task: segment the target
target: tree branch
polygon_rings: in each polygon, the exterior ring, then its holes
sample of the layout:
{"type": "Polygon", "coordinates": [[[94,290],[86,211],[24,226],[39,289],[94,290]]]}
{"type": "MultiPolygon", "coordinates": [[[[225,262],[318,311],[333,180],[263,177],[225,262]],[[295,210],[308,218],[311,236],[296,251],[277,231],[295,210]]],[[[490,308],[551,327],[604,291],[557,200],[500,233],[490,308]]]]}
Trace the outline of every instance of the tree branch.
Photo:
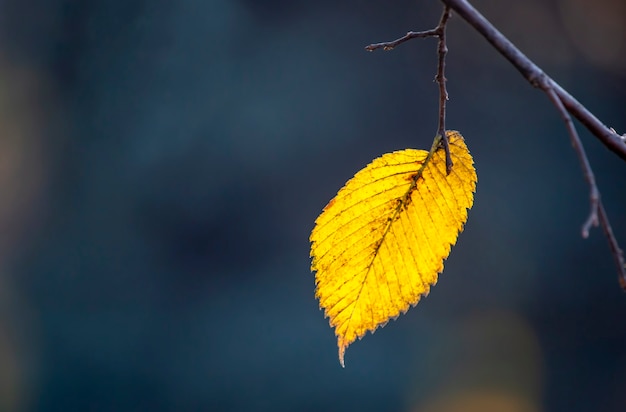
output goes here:
{"type": "Polygon", "coordinates": [[[578,157],[589,188],[590,204],[590,213],[582,228],[582,238],[588,238],[590,227],[601,225],[608,242],[617,267],[621,287],[626,291],[626,266],[623,254],[614,235],[600,196],[593,171],[590,165],[585,151],[570,114],[576,118],[597,138],[610,150],[626,161],[626,134],[621,136],[612,129],[607,127],[580,103],[544,72],[518,49],[466,0],[441,0],[445,5],[439,24],[435,29],[418,32],[409,32],[404,36],[394,41],[367,45],[366,50],[371,51],[379,49],[390,50],[403,43],[414,38],[438,37],[438,66],[436,78],[440,91],[438,133],[441,137],[446,154],[446,167],[448,175],[453,165],[450,157],[449,144],[445,128],[446,103],[448,99],[445,74],[445,58],[447,53],[446,36],[446,26],[452,9],[481,34],[534,86],[545,92],[563,119],[567,130],[578,157]]]}
{"type": "Polygon", "coordinates": [[[449,7],[472,26],[508,60],[535,87],[539,86],[537,82],[544,78],[546,79],[569,113],[577,119],[610,150],[626,161],[626,143],[617,133],[606,126],[556,82],[548,76],[516,47],[466,0],[440,0],[449,7]]]}
{"type": "Polygon", "coordinates": [[[582,237],[587,238],[591,226],[596,226],[600,223],[606,236],[617,267],[621,287],[626,291],[626,270],[623,254],[613,234],[609,220],[603,207],[593,173],[584,149],[573,124],[570,114],[577,118],[584,126],[608,148],[624,160],[626,160],[626,141],[613,130],[607,127],[556,82],[546,74],[517,48],[466,0],[440,0],[465,20],[481,34],[534,86],[544,91],[550,98],[563,118],[582,166],[584,174],[590,188],[591,212],[582,229],[582,237]]]}

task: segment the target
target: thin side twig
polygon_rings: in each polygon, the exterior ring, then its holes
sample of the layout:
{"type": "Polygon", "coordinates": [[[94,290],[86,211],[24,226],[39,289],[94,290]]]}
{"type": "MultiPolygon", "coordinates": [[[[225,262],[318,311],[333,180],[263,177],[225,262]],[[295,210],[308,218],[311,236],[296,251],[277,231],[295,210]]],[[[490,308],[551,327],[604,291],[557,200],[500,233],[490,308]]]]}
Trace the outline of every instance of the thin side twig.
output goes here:
{"type": "Polygon", "coordinates": [[[620,285],[625,292],[626,290],[626,263],[624,257],[623,251],[620,249],[609,222],[606,212],[602,203],[600,203],[598,211],[602,228],[609,242],[609,244],[615,263],[618,268],[619,280],[620,285]]]}
{"type": "MultiPolygon", "coordinates": [[[[593,171],[587,157],[586,152],[570,115],[564,106],[559,97],[546,78],[539,86],[548,96],[564,121],[573,146],[578,156],[583,173],[589,187],[590,205],[590,212],[588,217],[582,227],[581,233],[583,238],[587,238],[590,230],[592,226],[598,226],[599,222],[598,212],[601,205],[600,193],[596,183],[593,171]]],[[[607,221],[607,225],[610,227],[607,221]]]]}
{"type": "Polygon", "coordinates": [[[604,208],[599,190],[596,183],[594,174],[586,154],[586,152],[575,127],[573,120],[550,83],[546,80],[540,84],[540,88],[546,93],[560,114],[564,121],[574,148],[578,156],[585,179],[589,185],[590,199],[590,205],[591,209],[588,217],[582,227],[581,233],[583,238],[588,238],[591,227],[600,224],[608,241],[611,252],[618,270],[618,279],[621,287],[626,291],[626,266],[623,253],[615,237],[607,214],[604,208]]]}
{"type": "Polygon", "coordinates": [[[438,35],[437,29],[430,30],[417,32],[410,31],[404,36],[393,41],[371,44],[365,47],[366,50],[371,52],[378,49],[382,49],[386,51],[392,50],[399,45],[408,41],[412,39],[419,38],[437,37],[438,35]]]}
{"type": "Polygon", "coordinates": [[[442,136],[442,141],[446,156],[446,171],[448,175],[452,171],[453,164],[450,153],[448,137],[446,133],[446,127],[445,123],[446,115],[446,103],[449,97],[447,93],[445,71],[445,60],[447,52],[446,35],[446,26],[450,16],[450,8],[445,5],[440,20],[436,28],[429,30],[417,32],[410,31],[404,36],[393,41],[370,44],[364,48],[370,52],[378,49],[382,49],[386,51],[392,50],[399,45],[412,39],[419,38],[438,37],[438,46],[437,50],[438,56],[438,61],[437,72],[435,79],[439,87],[439,110],[437,135],[442,136]]]}

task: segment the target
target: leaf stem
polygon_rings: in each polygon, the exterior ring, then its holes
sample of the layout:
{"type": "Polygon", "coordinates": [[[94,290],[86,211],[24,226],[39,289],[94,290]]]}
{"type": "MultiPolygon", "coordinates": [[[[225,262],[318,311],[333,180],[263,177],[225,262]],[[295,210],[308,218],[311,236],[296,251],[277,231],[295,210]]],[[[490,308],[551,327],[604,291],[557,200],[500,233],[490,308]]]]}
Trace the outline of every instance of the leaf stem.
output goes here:
{"type": "Polygon", "coordinates": [[[450,17],[450,8],[445,6],[439,23],[436,29],[438,36],[438,65],[437,74],[435,79],[439,86],[439,118],[437,135],[441,135],[446,157],[446,173],[450,174],[453,164],[450,154],[449,141],[446,131],[445,123],[446,117],[446,103],[449,97],[447,93],[445,71],[445,60],[448,50],[446,42],[446,25],[450,17]]]}
{"type": "Polygon", "coordinates": [[[449,6],[445,5],[438,25],[434,29],[417,32],[410,31],[404,36],[393,41],[370,44],[364,48],[370,52],[381,48],[386,51],[392,50],[399,45],[415,38],[438,37],[438,48],[437,46],[438,62],[437,72],[435,79],[439,87],[439,104],[437,136],[441,136],[441,142],[444,148],[446,157],[446,173],[450,174],[453,164],[450,153],[449,140],[446,131],[445,123],[446,115],[446,103],[449,97],[447,93],[445,71],[445,60],[448,50],[446,42],[446,26],[451,14],[449,6]]]}

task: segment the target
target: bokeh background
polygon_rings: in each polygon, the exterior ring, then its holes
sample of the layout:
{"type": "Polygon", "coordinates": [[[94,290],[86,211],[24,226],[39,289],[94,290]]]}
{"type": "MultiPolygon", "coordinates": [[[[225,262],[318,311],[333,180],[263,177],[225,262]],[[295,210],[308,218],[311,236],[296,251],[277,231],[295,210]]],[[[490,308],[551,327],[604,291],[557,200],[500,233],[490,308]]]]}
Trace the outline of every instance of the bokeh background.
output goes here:
{"type": "MultiPolygon", "coordinates": [[[[456,17],[449,23],[448,88],[449,92],[448,127],[462,131],[474,156],[479,177],[475,206],[435,288],[415,309],[347,349],[345,370],[339,366],[334,335],[314,298],[314,276],[310,273],[308,236],[318,213],[346,180],[378,154],[408,147],[429,148],[436,129],[435,39],[415,40],[391,52],[366,53],[363,46],[435,26],[441,11],[439,1],[387,1],[120,0],[4,0],[0,8],[0,411],[332,411],[336,410],[453,412],[626,411],[626,296],[618,285],[613,260],[599,228],[583,241],[579,230],[588,213],[588,192],[563,124],[545,96],[533,88],[469,26],[456,17]]],[[[525,52],[608,125],[626,133],[626,4],[621,0],[477,0],[473,3],[525,52]]],[[[626,165],[580,127],[617,239],[626,247],[626,165]]]]}

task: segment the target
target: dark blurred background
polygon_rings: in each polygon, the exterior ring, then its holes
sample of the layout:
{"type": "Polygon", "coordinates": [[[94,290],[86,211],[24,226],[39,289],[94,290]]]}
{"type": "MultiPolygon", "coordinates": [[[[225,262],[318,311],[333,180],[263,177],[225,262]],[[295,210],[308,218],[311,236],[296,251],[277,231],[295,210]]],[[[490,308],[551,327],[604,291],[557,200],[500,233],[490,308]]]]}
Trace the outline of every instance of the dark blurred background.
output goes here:
{"type": "MultiPolygon", "coordinates": [[[[143,0],[5,0],[0,5],[0,411],[404,411],[449,412],[626,411],[626,295],[620,290],[607,242],[598,228],[584,241],[579,230],[588,213],[588,191],[561,119],[543,94],[529,86],[513,68],[458,17],[449,22],[448,127],[462,131],[475,159],[479,178],[474,208],[435,288],[415,309],[348,348],[345,370],[339,366],[335,338],[314,297],[314,276],[310,273],[308,236],[318,213],[348,178],[379,154],[408,147],[429,148],[437,126],[436,40],[415,40],[391,52],[366,53],[363,46],[436,26],[441,10],[439,1],[361,1],[143,0]]],[[[525,52],[609,126],[626,133],[626,4],[621,0],[532,0],[511,2],[477,0],[473,3],[525,52]]],[[[626,164],[580,127],[617,239],[626,247],[626,164]]]]}

